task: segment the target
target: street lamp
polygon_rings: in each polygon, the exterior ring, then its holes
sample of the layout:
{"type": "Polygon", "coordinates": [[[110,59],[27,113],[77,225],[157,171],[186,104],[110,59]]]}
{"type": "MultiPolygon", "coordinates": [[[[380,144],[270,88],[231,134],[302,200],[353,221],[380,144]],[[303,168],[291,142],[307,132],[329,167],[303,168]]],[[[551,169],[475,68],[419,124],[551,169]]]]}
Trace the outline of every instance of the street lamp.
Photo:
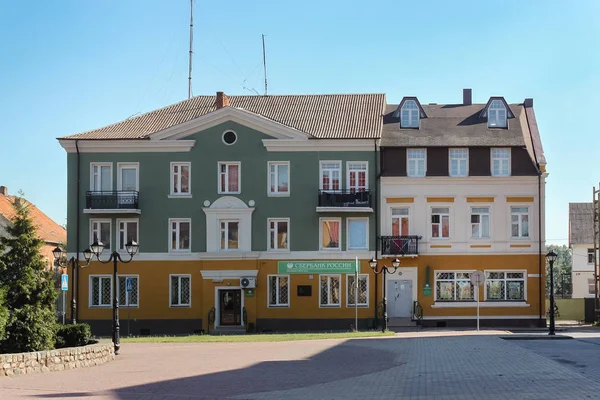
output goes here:
{"type": "Polygon", "coordinates": [[[551,251],[545,256],[550,266],[550,316],[549,335],[555,335],[555,316],[554,309],[555,311],[554,288],[554,280],[553,265],[557,258],[557,254],[551,251]]]}
{"type": "Polygon", "coordinates": [[[104,261],[99,258],[104,248],[104,244],[96,239],[90,246],[90,260],[94,255],[98,261],[104,265],[113,261],[114,268],[113,275],[113,339],[115,356],[119,354],[120,344],[120,325],[119,318],[118,277],[118,265],[117,261],[121,261],[123,263],[128,263],[132,261],[133,257],[139,251],[139,246],[137,242],[130,240],[125,244],[125,248],[130,257],[127,261],[123,260],[118,252],[115,249],[111,254],[108,260],[104,261]]]}
{"type": "Polygon", "coordinates": [[[389,273],[394,274],[400,265],[400,262],[398,258],[395,258],[392,262],[392,266],[382,265],[378,271],[378,263],[376,259],[372,258],[369,262],[369,264],[375,274],[381,274],[383,271],[383,305],[384,323],[382,328],[382,332],[386,331],[388,327],[387,302],[386,295],[386,275],[389,271],[389,273]]]}

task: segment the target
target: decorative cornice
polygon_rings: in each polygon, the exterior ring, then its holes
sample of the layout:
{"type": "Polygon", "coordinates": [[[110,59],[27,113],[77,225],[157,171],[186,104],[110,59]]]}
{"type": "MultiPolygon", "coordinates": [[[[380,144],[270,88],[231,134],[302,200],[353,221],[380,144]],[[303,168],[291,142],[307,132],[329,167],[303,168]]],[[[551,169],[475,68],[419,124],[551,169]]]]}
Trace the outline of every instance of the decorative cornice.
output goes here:
{"type": "Polygon", "coordinates": [[[195,146],[195,140],[174,140],[152,141],[143,139],[135,140],[70,140],[60,139],[58,143],[69,153],[77,153],[76,141],[80,153],[125,153],[148,152],[188,152],[195,146]]]}

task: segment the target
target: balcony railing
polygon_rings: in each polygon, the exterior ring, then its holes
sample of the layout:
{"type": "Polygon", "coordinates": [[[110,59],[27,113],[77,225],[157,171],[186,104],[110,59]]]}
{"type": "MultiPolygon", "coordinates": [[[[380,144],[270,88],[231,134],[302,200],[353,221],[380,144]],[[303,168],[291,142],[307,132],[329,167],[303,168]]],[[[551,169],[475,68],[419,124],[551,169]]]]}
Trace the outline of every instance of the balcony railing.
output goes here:
{"type": "Polygon", "coordinates": [[[318,207],[340,207],[344,208],[355,207],[364,207],[371,208],[371,202],[372,196],[369,190],[360,191],[350,190],[335,190],[333,191],[319,190],[318,197],[318,207]]]}
{"type": "Polygon", "coordinates": [[[108,209],[130,209],[135,210],[139,209],[139,191],[88,191],[86,194],[86,208],[89,209],[103,210],[108,209]]]}
{"type": "Polygon", "coordinates": [[[384,255],[396,256],[417,255],[419,254],[418,244],[419,242],[420,236],[413,235],[411,236],[381,236],[381,254],[384,255]]]}

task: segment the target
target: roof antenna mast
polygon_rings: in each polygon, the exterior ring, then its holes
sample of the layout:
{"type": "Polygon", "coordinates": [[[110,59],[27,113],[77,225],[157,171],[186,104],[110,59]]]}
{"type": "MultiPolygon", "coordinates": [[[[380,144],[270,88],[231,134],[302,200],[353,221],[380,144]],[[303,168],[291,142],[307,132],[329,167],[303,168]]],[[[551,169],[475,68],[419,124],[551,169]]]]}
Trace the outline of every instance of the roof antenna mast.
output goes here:
{"type": "Polygon", "coordinates": [[[188,88],[188,99],[190,99],[192,95],[192,58],[193,50],[192,52],[193,44],[193,1],[195,0],[190,0],[190,30],[189,53],[189,65],[188,88]]]}
{"type": "Polygon", "coordinates": [[[266,35],[262,34],[262,38],[263,56],[264,74],[265,90],[264,95],[267,96],[267,75],[266,60],[265,41],[265,36],[266,35]]]}

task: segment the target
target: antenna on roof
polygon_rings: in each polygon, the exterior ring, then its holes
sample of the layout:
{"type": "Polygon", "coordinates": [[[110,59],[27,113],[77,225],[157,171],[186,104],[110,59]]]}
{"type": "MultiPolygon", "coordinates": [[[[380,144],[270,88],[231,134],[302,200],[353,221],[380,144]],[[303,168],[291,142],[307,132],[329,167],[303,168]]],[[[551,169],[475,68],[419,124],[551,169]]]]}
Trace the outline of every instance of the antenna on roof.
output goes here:
{"type": "Polygon", "coordinates": [[[266,60],[265,41],[265,36],[266,35],[262,34],[262,39],[263,55],[264,75],[265,86],[265,90],[264,95],[267,96],[267,77],[266,60]]]}
{"type": "Polygon", "coordinates": [[[192,58],[193,50],[192,52],[193,44],[193,1],[195,0],[190,0],[190,31],[189,54],[189,65],[188,88],[188,99],[191,98],[192,94],[192,58]]]}

